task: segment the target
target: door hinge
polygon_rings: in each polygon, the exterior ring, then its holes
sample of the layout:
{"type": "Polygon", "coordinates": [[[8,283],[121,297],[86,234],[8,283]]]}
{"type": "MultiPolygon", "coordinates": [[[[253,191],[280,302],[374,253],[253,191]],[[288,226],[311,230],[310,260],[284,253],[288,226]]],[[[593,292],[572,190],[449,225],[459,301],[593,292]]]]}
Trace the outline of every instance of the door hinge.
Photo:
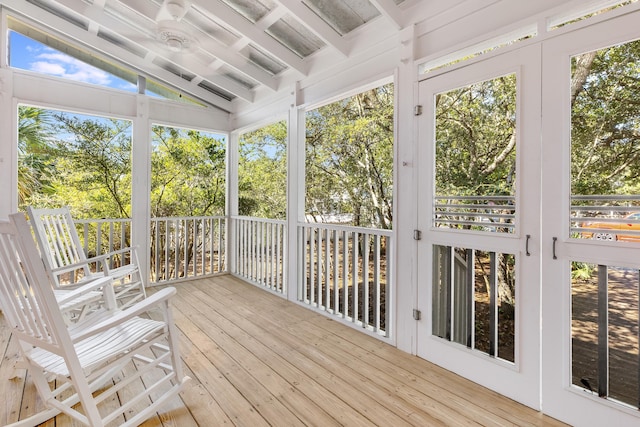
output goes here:
{"type": "Polygon", "coordinates": [[[422,105],[415,105],[414,108],[414,115],[416,116],[420,116],[422,113],[422,105]]]}
{"type": "Polygon", "coordinates": [[[421,240],[422,238],[422,231],[417,229],[415,229],[413,235],[414,240],[421,240]]]}
{"type": "Polygon", "coordinates": [[[417,321],[421,319],[421,311],[418,309],[413,309],[413,318],[417,321]]]}

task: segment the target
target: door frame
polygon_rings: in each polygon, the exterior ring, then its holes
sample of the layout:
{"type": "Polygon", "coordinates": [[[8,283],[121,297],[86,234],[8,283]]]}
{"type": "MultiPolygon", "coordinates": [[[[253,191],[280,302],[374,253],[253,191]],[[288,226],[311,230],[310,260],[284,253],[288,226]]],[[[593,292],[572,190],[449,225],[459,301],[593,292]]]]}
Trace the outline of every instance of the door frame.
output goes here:
{"type": "Polygon", "coordinates": [[[419,82],[419,102],[425,111],[418,119],[418,160],[421,166],[418,170],[418,230],[424,230],[423,237],[418,243],[418,307],[424,313],[418,321],[416,347],[419,356],[533,408],[540,409],[540,347],[541,343],[540,318],[540,266],[539,249],[540,227],[539,207],[540,193],[540,114],[540,44],[530,44],[521,48],[500,54],[419,82]],[[517,75],[517,150],[516,228],[513,234],[497,236],[482,232],[437,229],[432,226],[434,183],[434,108],[433,95],[438,93],[512,73],[517,75]],[[432,335],[432,249],[434,244],[438,244],[516,254],[516,285],[515,364],[495,358],[432,335]],[[526,255],[527,238],[530,257],[526,255]]]}
{"type": "Polygon", "coordinates": [[[637,11],[563,34],[543,42],[542,97],[542,161],[545,167],[542,177],[542,222],[544,226],[542,230],[542,326],[543,332],[542,349],[542,389],[543,409],[546,414],[575,425],[638,425],[640,418],[638,411],[612,402],[572,385],[571,350],[571,259],[599,264],[618,265],[640,268],[640,244],[624,242],[620,245],[613,242],[573,239],[569,238],[570,220],[570,143],[571,133],[570,79],[562,77],[570,75],[570,58],[574,55],[600,49],[627,41],[640,38],[638,23],[640,12],[637,11]]]}

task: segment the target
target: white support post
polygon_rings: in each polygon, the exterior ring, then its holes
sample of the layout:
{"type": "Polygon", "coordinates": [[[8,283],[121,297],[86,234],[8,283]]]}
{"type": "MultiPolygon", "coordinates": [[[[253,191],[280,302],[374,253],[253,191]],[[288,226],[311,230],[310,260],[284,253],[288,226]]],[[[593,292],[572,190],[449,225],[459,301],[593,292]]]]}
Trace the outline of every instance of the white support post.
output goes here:
{"type": "Polygon", "coordinates": [[[17,192],[18,185],[17,180],[17,109],[13,97],[13,72],[7,65],[8,34],[6,26],[7,18],[7,12],[4,8],[1,12],[0,29],[0,62],[0,115],[3,119],[0,128],[0,181],[3,185],[3,197],[0,197],[0,220],[7,220],[9,214],[17,210],[18,197],[17,192]]]}
{"type": "Polygon", "coordinates": [[[149,285],[150,255],[150,205],[151,177],[151,138],[149,114],[149,104],[147,95],[138,94],[136,102],[136,117],[133,128],[132,155],[132,192],[131,233],[132,244],[138,248],[139,267],[145,284],[149,285]]]}
{"type": "Polygon", "coordinates": [[[414,116],[414,105],[416,101],[417,74],[414,58],[415,30],[411,25],[400,32],[401,54],[401,61],[395,76],[395,88],[396,124],[395,128],[394,207],[394,242],[401,240],[410,244],[395,245],[395,257],[391,272],[395,285],[395,299],[392,294],[391,314],[390,319],[391,325],[387,326],[399,349],[416,355],[417,323],[413,316],[413,310],[417,308],[417,243],[413,239],[413,231],[418,222],[417,213],[417,167],[425,167],[416,163],[417,155],[417,122],[414,116]]]}
{"type": "Polygon", "coordinates": [[[238,245],[234,218],[239,214],[239,189],[238,182],[239,176],[238,172],[239,166],[239,138],[240,134],[237,130],[229,134],[227,152],[227,178],[226,205],[227,209],[226,218],[227,218],[226,225],[226,252],[228,271],[232,273],[237,273],[237,249],[238,245]]]}
{"type": "Polygon", "coordinates": [[[297,229],[298,223],[304,221],[305,175],[304,161],[305,157],[305,143],[304,110],[300,108],[300,90],[297,83],[290,93],[290,103],[288,123],[287,162],[288,173],[287,178],[287,240],[286,257],[287,261],[286,294],[288,300],[295,302],[298,298],[299,279],[298,272],[299,267],[297,229]]]}
{"type": "Polygon", "coordinates": [[[18,198],[17,191],[18,187],[17,160],[17,129],[18,123],[17,110],[17,106],[13,98],[13,84],[12,80],[13,74],[10,69],[2,68],[0,71],[0,117],[3,117],[3,126],[0,126],[0,182],[3,183],[3,195],[0,199],[0,220],[7,220],[9,214],[17,210],[18,198]]]}

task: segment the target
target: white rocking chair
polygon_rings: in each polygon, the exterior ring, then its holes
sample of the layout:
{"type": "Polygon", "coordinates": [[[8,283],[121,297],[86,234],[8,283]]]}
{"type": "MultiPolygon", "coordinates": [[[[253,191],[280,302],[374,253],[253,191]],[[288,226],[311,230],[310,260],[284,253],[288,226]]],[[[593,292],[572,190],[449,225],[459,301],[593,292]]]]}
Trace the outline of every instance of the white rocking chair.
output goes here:
{"type": "MultiPolygon", "coordinates": [[[[32,237],[30,229],[23,214],[12,214],[9,222],[0,220],[0,307],[21,349],[21,354],[27,365],[39,394],[49,410],[13,424],[12,426],[34,426],[62,412],[85,425],[102,426],[115,420],[123,426],[137,426],[152,415],[180,391],[188,377],[183,376],[178,347],[178,338],[171,314],[169,298],[176,293],[174,288],[165,288],[125,310],[114,308],[115,300],[112,293],[110,304],[82,320],[67,326],[32,237]],[[152,309],[160,309],[163,321],[140,316],[152,309]],[[133,398],[118,398],[115,394],[124,392],[129,387],[137,387],[133,398]],[[135,362],[135,367],[121,372],[128,364],[135,362]],[[46,378],[55,375],[56,381],[49,383],[46,378]],[[120,406],[114,409],[113,404],[119,402],[120,406]],[[141,406],[135,414],[130,413],[141,406]]],[[[107,293],[114,291],[108,284],[110,278],[106,277],[89,285],[93,290],[100,289],[107,293]]]]}
{"type": "Polygon", "coordinates": [[[27,207],[28,213],[45,266],[54,279],[54,284],[58,289],[71,288],[85,284],[101,276],[108,275],[115,279],[114,284],[118,305],[126,307],[146,297],[145,287],[138,266],[136,248],[124,248],[111,252],[87,258],[68,207],[53,209],[27,207]],[[115,257],[119,258],[121,266],[112,269],[110,265],[115,257]],[[131,255],[129,264],[124,262],[127,254],[131,255]],[[99,271],[90,271],[93,265],[99,271]],[[66,275],[67,281],[62,280],[66,275]]]}

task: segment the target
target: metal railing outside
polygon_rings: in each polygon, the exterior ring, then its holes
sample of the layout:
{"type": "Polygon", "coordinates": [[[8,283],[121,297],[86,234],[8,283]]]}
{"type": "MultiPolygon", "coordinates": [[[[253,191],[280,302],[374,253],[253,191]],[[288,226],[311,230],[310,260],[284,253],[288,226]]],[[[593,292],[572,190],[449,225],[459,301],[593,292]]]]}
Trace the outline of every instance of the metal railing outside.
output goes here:
{"type": "Polygon", "coordinates": [[[454,229],[464,229],[490,232],[513,233],[515,228],[516,210],[516,200],[514,196],[458,196],[449,195],[434,197],[433,214],[433,227],[444,227],[454,229]]]}
{"type": "Polygon", "coordinates": [[[640,195],[572,195],[571,200],[571,223],[569,232],[571,238],[617,241],[629,241],[636,242],[640,241],[640,195]]]}

